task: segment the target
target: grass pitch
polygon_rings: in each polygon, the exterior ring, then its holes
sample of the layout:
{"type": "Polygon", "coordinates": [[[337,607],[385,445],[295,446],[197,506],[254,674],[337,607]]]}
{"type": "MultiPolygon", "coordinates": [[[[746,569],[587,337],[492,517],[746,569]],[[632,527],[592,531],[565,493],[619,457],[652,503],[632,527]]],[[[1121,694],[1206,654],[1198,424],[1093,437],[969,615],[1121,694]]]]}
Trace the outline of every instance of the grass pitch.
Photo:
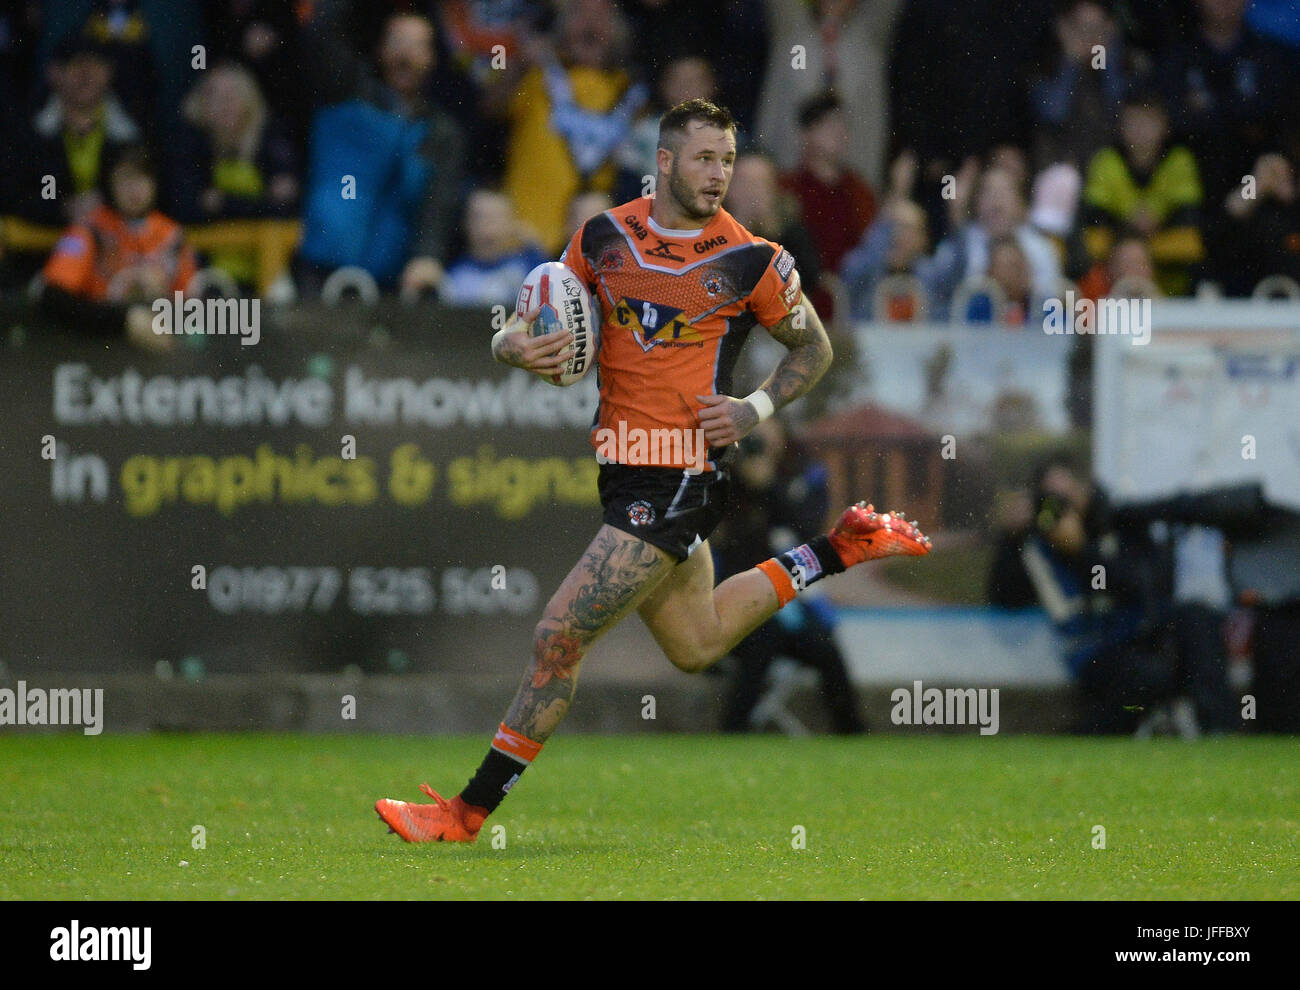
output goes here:
{"type": "Polygon", "coordinates": [[[424,801],[416,786],[424,779],[450,796],[459,789],[484,753],[488,736],[441,738],[263,736],[11,737],[0,739],[0,897],[7,899],[382,899],[521,898],[1293,899],[1300,893],[1295,865],[1300,859],[1300,742],[1283,738],[1212,739],[1193,744],[1164,740],[875,736],[852,740],[705,736],[565,737],[561,731],[472,845],[407,845],[388,833],[372,809],[378,796],[424,801]],[[1094,848],[1099,825],[1105,828],[1105,849],[1094,848]],[[807,848],[796,849],[800,825],[807,848]]]}

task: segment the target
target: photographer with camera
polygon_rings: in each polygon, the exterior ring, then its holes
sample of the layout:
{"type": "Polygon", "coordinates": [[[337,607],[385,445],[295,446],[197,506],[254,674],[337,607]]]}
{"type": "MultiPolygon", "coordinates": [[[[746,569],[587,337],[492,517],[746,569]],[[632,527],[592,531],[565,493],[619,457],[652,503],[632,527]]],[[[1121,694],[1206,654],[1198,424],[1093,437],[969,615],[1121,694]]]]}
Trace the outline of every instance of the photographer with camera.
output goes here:
{"type": "Polygon", "coordinates": [[[1149,731],[1154,723],[1147,714],[1156,708],[1184,738],[1232,728],[1225,668],[1221,605],[1213,594],[1193,593],[1193,588],[1222,581],[1222,541],[1207,548],[1207,530],[1165,530],[1159,544],[1149,535],[1154,518],[1135,511],[1114,512],[1100,488],[1078,477],[1068,461],[1053,458],[1038,469],[1028,501],[1006,516],[988,582],[988,601],[1007,608],[1040,604],[1054,623],[1062,643],[1063,658],[1084,700],[1077,731],[1093,733],[1149,731]]]}

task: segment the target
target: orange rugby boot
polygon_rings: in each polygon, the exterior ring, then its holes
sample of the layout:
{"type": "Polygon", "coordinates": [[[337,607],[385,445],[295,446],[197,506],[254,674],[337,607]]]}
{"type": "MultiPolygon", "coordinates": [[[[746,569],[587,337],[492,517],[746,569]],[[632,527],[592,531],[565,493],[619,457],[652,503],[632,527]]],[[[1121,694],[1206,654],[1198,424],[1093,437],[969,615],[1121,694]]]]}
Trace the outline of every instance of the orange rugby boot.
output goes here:
{"type": "Polygon", "coordinates": [[[435,800],[435,804],[416,804],[387,798],[376,801],[375,810],[391,830],[409,843],[437,841],[474,842],[488,813],[485,809],[466,804],[459,795],[449,801],[441,796],[426,783],[421,783],[420,789],[435,800]]]}
{"type": "Polygon", "coordinates": [[[908,522],[899,512],[877,513],[871,504],[859,502],[847,508],[829,535],[830,542],[839,555],[846,568],[870,560],[899,555],[923,556],[931,550],[931,542],[914,523],[908,522]]]}

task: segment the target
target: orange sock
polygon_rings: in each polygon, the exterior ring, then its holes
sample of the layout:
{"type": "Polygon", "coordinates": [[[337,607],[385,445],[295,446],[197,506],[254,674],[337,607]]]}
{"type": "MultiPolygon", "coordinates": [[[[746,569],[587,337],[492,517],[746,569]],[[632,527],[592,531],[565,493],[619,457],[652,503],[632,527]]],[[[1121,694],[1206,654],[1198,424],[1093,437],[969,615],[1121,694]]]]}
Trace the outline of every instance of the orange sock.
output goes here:
{"type": "Polygon", "coordinates": [[[509,755],[526,765],[531,763],[537,756],[543,744],[536,742],[509,728],[502,722],[499,727],[491,747],[509,755]]]}
{"type": "Polygon", "coordinates": [[[542,748],[542,743],[531,740],[501,723],[483,762],[459,796],[468,805],[474,806],[484,816],[496,809],[542,748]]]}

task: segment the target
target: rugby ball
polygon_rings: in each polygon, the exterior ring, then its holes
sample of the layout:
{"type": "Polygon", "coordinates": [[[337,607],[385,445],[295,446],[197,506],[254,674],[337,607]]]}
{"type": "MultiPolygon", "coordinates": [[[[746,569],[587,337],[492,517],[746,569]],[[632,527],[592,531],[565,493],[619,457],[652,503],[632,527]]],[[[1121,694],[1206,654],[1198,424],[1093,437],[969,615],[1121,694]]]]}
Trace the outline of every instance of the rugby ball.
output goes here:
{"type": "Polygon", "coordinates": [[[595,301],[577,274],[561,262],[546,262],[534,268],[524,280],[516,299],[516,314],[529,324],[532,336],[539,336],[560,329],[567,329],[574,334],[573,350],[562,372],[551,377],[550,381],[557,386],[569,386],[582,379],[596,362],[601,317],[595,301]]]}

